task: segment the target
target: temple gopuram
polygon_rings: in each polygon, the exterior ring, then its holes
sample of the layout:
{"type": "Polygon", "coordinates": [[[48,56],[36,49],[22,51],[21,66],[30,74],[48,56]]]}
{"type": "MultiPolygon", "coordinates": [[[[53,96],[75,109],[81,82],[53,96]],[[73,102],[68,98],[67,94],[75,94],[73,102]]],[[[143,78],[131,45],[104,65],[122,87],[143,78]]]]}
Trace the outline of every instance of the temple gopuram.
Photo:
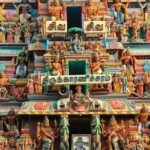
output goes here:
{"type": "Polygon", "coordinates": [[[150,0],[0,0],[0,150],[150,150],[150,0]]]}

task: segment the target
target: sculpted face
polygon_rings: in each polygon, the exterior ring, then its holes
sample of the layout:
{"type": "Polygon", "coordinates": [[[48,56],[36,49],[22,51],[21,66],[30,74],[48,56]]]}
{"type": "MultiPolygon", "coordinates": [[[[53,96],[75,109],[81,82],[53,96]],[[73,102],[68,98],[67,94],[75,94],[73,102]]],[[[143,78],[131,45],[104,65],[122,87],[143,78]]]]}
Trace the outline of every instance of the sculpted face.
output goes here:
{"type": "Polygon", "coordinates": [[[59,6],[59,1],[58,0],[54,0],[54,4],[55,6],[59,6]]]}

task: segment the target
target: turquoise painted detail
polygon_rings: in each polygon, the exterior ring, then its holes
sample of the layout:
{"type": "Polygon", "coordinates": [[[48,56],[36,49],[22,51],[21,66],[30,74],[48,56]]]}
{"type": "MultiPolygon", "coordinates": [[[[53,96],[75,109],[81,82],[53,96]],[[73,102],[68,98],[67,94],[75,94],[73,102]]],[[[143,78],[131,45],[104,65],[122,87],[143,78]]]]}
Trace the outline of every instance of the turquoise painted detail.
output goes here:
{"type": "Polygon", "coordinates": [[[149,72],[150,70],[150,61],[148,61],[144,63],[144,67],[143,68],[145,72],[149,72]]]}

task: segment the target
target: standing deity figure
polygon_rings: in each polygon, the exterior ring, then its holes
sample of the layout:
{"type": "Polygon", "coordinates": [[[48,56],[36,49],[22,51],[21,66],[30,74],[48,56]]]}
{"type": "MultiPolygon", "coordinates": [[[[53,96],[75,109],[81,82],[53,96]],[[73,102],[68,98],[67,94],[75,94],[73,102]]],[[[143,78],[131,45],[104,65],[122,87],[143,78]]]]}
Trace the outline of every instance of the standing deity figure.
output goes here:
{"type": "Polygon", "coordinates": [[[60,145],[60,149],[63,150],[69,150],[69,131],[68,127],[69,125],[68,116],[67,115],[63,115],[61,116],[60,125],[60,141],[61,139],[60,145]]]}
{"type": "Polygon", "coordinates": [[[7,130],[9,131],[7,132],[14,132],[15,134],[16,139],[18,136],[19,138],[19,132],[18,128],[19,126],[19,122],[16,116],[14,109],[12,109],[14,108],[10,109],[7,115],[4,119],[4,125],[5,125],[7,130]]]}
{"type": "Polygon", "coordinates": [[[51,150],[53,146],[54,138],[55,138],[54,133],[51,127],[50,128],[50,123],[48,118],[49,117],[45,116],[44,123],[42,127],[41,126],[41,130],[42,142],[43,142],[42,146],[42,150],[51,150]]]}
{"type": "Polygon", "coordinates": [[[115,73],[113,78],[114,92],[116,93],[118,93],[122,92],[123,86],[123,84],[120,77],[119,77],[117,73],[115,73]]]}
{"type": "Polygon", "coordinates": [[[92,74],[102,74],[104,71],[104,66],[105,66],[104,62],[100,60],[98,55],[97,54],[94,58],[94,62],[92,62],[90,68],[91,66],[91,70],[92,74]]]}
{"type": "Polygon", "coordinates": [[[14,42],[18,44],[19,43],[20,43],[21,34],[21,30],[19,25],[16,25],[14,28],[14,42]]]}
{"type": "Polygon", "coordinates": [[[101,150],[101,137],[100,139],[101,133],[101,129],[100,116],[98,115],[93,115],[92,118],[91,126],[92,140],[92,150],[101,150]]]}
{"type": "Polygon", "coordinates": [[[35,90],[36,94],[42,94],[42,87],[41,76],[40,72],[38,72],[35,77],[34,84],[35,82],[35,90]]]}
{"type": "Polygon", "coordinates": [[[23,47],[22,50],[17,58],[16,63],[16,76],[19,77],[24,78],[26,76],[27,72],[27,56],[25,52],[25,47],[23,47]]]}
{"type": "Polygon", "coordinates": [[[29,77],[27,85],[28,90],[28,94],[33,94],[34,92],[34,82],[32,74],[30,74],[29,77]]]}
{"type": "Polygon", "coordinates": [[[127,8],[129,4],[129,0],[128,1],[126,5],[125,5],[118,0],[115,0],[115,3],[112,5],[113,15],[116,20],[118,24],[122,24],[127,18],[128,12],[127,13],[127,8]]]}
{"type": "Polygon", "coordinates": [[[146,0],[144,4],[142,5],[141,1],[139,0],[138,1],[141,8],[142,14],[144,16],[145,22],[146,20],[149,25],[150,21],[150,13],[149,15],[150,4],[149,0],[146,0]]]}
{"type": "Polygon", "coordinates": [[[99,8],[93,0],[88,0],[87,4],[84,6],[83,7],[83,11],[82,11],[85,16],[85,20],[88,21],[93,21],[98,20],[99,10],[99,8]]]}
{"type": "Polygon", "coordinates": [[[121,125],[118,124],[114,116],[112,116],[112,118],[110,120],[109,126],[106,132],[106,133],[108,137],[108,144],[109,150],[119,150],[123,147],[124,143],[123,135],[125,134],[124,125],[122,120],[121,125]]]}
{"type": "Polygon", "coordinates": [[[53,3],[52,6],[50,0],[48,2],[48,7],[49,13],[52,18],[53,22],[54,21],[64,20],[64,7],[60,5],[59,0],[53,0],[53,3]]]}
{"type": "Polygon", "coordinates": [[[125,67],[127,72],[127,69],[129,71],[128,75],[129,74],[133,75],[134,73],[133,67],[134,63],[134,59],[132,57],[130,53],[129,46],[126,51],[125,51],[120,59],[121,62],[123,62],[121,63],[127,67],[125,67]]]}
{"type": "Polygon", "coordinates": [[[147,128],[148,128],[150,124],[149,119],[149,111],[145,104],[143,104],[137,119],[138,129],[138,133],[141,134],[142,134],[142,129],[147,128]]]}

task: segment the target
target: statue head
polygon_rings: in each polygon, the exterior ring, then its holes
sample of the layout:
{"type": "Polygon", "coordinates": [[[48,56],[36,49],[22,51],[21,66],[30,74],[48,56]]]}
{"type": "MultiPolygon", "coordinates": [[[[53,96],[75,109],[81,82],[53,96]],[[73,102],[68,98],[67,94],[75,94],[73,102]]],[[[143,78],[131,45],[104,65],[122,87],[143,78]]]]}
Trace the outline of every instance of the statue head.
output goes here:
{"type": "Polygon", "coordinates": [[[49,127],[50,125],[49,120],[47,116],[45,116],[44,121],[44,125],[45,127],[49,127]]]}
{"type": "Polygon", "coordinates": [[[60,4],[59,5],[59,0],[54,0],[53,2],[54,6],[59,6],[60,4]]]}
{"type": "Polygon", "coordinates": [[[141,110],[139,111],[143,113],[144,112],[148,112],[148,110],[144,102],[142,105],[142,106],[141,110]]]}
{"type": "Polygon", "coordinates": [[[60,60],[60,58],[58,54],[55,59],[55,63],[56,61],[58,63],[60,60]]]}
{"type": "Polygon", "coordinates": [[[8,142],[7,138],[4,142],[4,145],[7,146],[8,146],[8,142]]]}
{"type": "Polygon", "coordinates": [[[88,5],[91,6],[94,4],[94,0],[88,0],[88,5]]]}
{"type": "Polygon", "coordinates": [[[58,122],[55,118],[54,123],[55,128],[57,125],[58,127],[58,122]]]}
{"type": "Polygon", "coordinates": [[[9,116],[15,116],[15,113],[14,108],[11,108],[8,113],[9,116]]]}
{"type": "Polygon", "coordinates": [[[95,61],[99,61],[99,55],[97,53],[94,58],[95,61]]]}
{"type": "Polygon", "coordinates": [[[117,124],[117,122],[115,118],[115,116],[112,116],[110,120],[110,125],[112,126],[117,124]]]}
{"type": "Polygon", "coordinates": [[[130,48],[128,47],[126,51],[126,55],[130,55],[130,48]]]}
{"type": "Polygon", "coordinates": [[[79,84],[77,87],[76,85],[76,90],[77,92],[81,92],[82,90],[82,88],[79,84]]]}

